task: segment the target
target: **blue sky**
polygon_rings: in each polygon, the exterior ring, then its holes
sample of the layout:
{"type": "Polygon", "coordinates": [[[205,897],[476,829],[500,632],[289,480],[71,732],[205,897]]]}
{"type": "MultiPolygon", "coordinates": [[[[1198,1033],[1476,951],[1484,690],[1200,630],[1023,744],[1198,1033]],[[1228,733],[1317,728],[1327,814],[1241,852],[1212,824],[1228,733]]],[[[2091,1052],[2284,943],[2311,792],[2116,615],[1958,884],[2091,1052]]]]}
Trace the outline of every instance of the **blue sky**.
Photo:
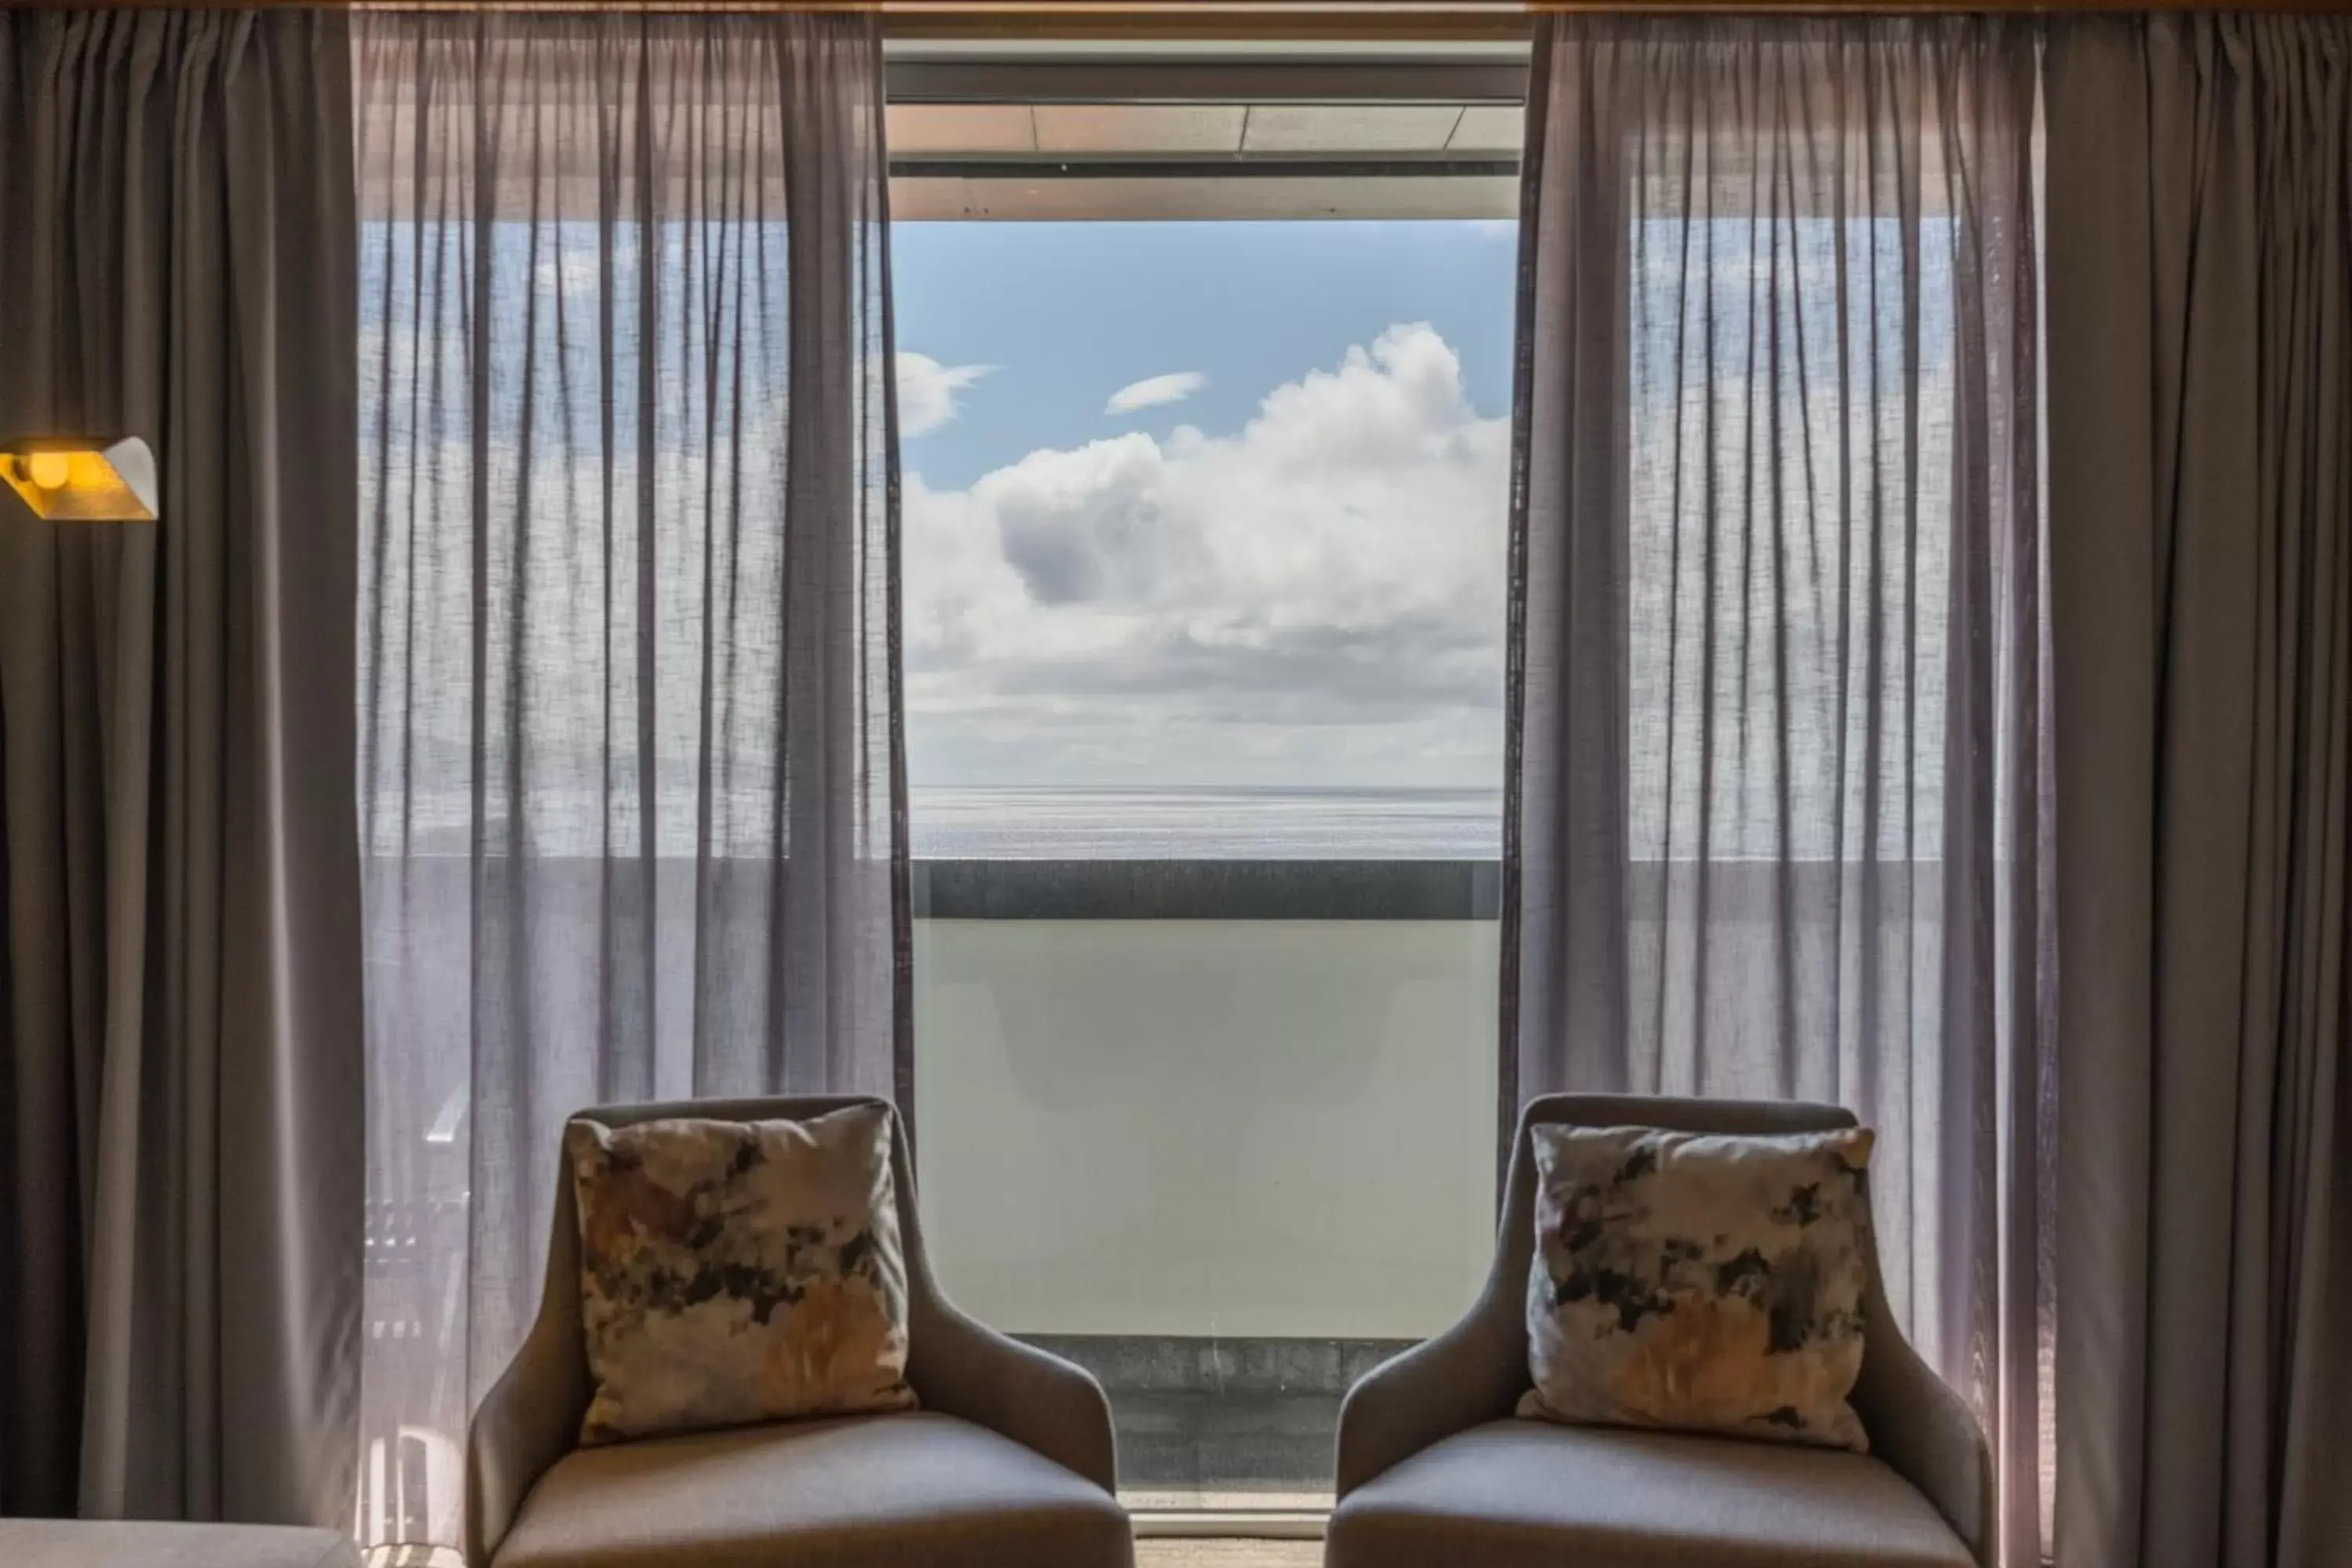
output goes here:
{"type": "MultiPolygon", "coordinates": [[[[1499,777],[1516,226],[1506,222],[910,223],[894,230],[895,310],[902,417],[908,747],[917,785],[1357,785],[1489,788],[1499,777]],[[1184,395],[1120,412],[1119,393],[1170,377],[1184,395]]],[[[1645,529],[1682,551],[1720,535],[1737,545],[1756,506],[1899,508],[1902,474],[1857,460],[1916,385],[1930,518],[1950,421],[1949,236],[1924,234],[1921,363],[1902,363],[1903,230],[1811,219],[1765,232],[1742,220],[1635,230],[1636,491],[1645,529]],[[1807,378],[1797,461],[1752,465],[1749,377],[1807,378]],[[1843,254],[1855,288],[1805,290],[1803,359],[1759,351],[1759,326],[1799,327],[1780,271],[1793,245],[1818,278],[1843,254]],[[1724,507],[1698,470],[1747,487],[1724,507]]],[[[598,443],[597,231],[571,223],[544,237],[500,231],[507,290],[575,309],[524,312],[522,331],[562,330],[534,374],[568,366],[569,442],[541,442],[551,479],[598,443]]],[[[455,316],[405,321],[412,257],[379,225],[367,249],[362,353],[436,385],[445,400],[393,400],[392,419],[466,408],[462,332],[455,316]]],[[[698,455],[698,377],[680,377],[662,433],[689,459],[698,455]]],[[[1636,587],[1649,609],[1707,579],[1659,554],[1636,587]]],[[[781,318],[785,276],[762,273],[761,300],[781,318]]],[[[445,486],[465,477],[463,450],[425,472],[445,486]]],[[[1844,569],[1833,548],[1801,569],[1832,581],[1844,569]]],[[[617,382],[618,419],[634,424],[633,373],[617,382]]],[[[454,312],[470,295],[447,288],[426,298],[454,312]]],[[[546,525],[568,521],[559,487],[546,525]]]]}
{"type": "Polygon", "coordinates": [[[892,236],[898,347],[950,366],[995,366],[963,393],[957,419],[904,443],[902,465],[935,486],[961,487],[1039,447],[1065,447],[1131,429],[1162,437],[1183,423],[1217,434],[1240,428],[1266,393],[1314,367],[1328,366],[1391,325],[1426,321],[1459,353],[1470,401],[1484,415],[1507,412],[1512,344],[1516,225],[1459,222],[899,223],[892,236]],[[1190,371],[1206,375],[1206,386],[1187,399],[1121,417],[1104,415],[1105,403],[1117,389],[1150,376],[1190,371]]]}
{"type": "Polygon", "coordinates": [[[898,225],[892,238],[904,472],[910,778],[918,784],[1487,786],[1499,778],[1505,511],[1516,261],[1514,225],[1469,222],[956,223],[898,225]]]}

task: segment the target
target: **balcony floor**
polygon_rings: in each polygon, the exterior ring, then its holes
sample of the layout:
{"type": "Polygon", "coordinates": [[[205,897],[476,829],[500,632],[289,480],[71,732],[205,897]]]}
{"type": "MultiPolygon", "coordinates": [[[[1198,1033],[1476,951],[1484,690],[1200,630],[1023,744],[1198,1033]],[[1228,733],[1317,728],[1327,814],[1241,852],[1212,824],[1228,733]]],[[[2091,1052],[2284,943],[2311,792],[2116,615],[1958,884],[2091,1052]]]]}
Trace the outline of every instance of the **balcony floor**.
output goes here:
{"type": "Polygon", "coordinates": [[[1145,1540],[1137,1542],[1137,1568],[1318,1568],[1323,1547],[1318,1541],[1145,1540]]]}

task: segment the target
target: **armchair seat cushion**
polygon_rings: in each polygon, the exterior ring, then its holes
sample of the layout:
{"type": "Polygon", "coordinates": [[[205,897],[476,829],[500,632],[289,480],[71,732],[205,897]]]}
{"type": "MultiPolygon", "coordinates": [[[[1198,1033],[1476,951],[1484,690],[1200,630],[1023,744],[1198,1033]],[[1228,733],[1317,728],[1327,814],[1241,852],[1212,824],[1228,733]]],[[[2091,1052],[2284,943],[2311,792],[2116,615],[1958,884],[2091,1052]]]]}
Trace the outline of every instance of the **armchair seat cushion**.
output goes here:
{"type": "Polygon", "coordinates": [[[1681,1434],[1502,1419],[1447,1437],[1392,1467],[1343,1499],[1329,1522],[1325,1568],[1522,1568],[1571,1562],[1579,1568],[1974,1568],[1966,1547],[1927,1499],[1883,1462],[1863,1454],[1681,1434]]]}
{"type": "Polygon", "coordinates": [[[984,1427],[938,1413],[917,1412],[808,1421],[650,1439],[576,1450],[557,1462],[532,1489],[495,1558],[497,1568],[999,1568],[1051,1563],[1062,1568],[1130,1568],[1132,1551],[1129,1521],[1114,1497],[1069,1470],[984,1427]]]}

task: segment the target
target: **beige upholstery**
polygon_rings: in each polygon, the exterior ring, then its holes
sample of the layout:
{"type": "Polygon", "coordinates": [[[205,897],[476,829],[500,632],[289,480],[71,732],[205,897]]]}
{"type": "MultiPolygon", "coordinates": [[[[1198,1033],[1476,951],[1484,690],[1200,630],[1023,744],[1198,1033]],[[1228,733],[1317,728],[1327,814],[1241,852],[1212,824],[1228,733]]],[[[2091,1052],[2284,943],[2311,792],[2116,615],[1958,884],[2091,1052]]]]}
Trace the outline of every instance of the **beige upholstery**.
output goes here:
{"type": "MultiPolygon", "coordinates": [[[[1371,1372],[1350,1390],[1340,1415],[1336,1478],[1339,1502],[1328,1538],[1326,1568],[1377,1568],[1423,1563],[1518,1564],[1555,1560],[1572,1547],[1580,1568],[1675,1561],[1669,1536],[1640,1533],[1622,1512],[1639,1505],[1625,1483],[1601,1497],[1574,1479],[1576,1465],[1593,1462],[1596,1448],[1537,1440],[1548,1429],[1523,1424],[1538,1436],[1507,1447],[1513,1465],[1537,1492],[1497,1514],[1491,1486],[1476,1485],[1459,1456],[1482,1450],[1448,1446],[1507,1418],[1529,1384],[1524,1309],[1533,1244],[1533,1167],[1528,1129],[1533,1125],[1647,1126],[1698,1132],[1764,1134],[1853,1126],[1852,1114],[1836,1107],[1797,1103],[1560,1095],[1529,1101],[1515,1136],[1494,1266],[1479,1300],[1454,1328],[1371,1372]]],[[[1802,1546],[1775,1532],[1790,1515],[1753,1516],[1732,1503],[1753,1489],[1725,1481],[1722,1510],[1704,1515],[1714,1532],[1703,1557],[1716,1568],[1809,1562],[1902,1565],[1926,1562],[1990,1564],[1994,1510],[1989,1448],[1969,1408],[1917,1356],[1893,1323],[1874,1248],[1870,1259],[1864,1368],[1851,1400],[1872,1442],[1870,1460],[1813,1468],[1801,1489],[1821,1534],[1802,1546]],[[1880,1549],[1864,1545],[1891,1518],[1884,1488],[1908,1488],[1945,1529],[1947,1556],[1923,1555],[1895,1539],[1880,1549]]],[[[1757,1444],[1756,1472],[1838,1457],[1757,1444]]],[[[1727,1440],[1654,1434],[1644,1442],[1720,1451],[1727,1440]]],[[[1610,1451],[1613,1467],[1649,1448],[1622,1441],[1610,1451]]],[[[1663,1509],[1666,1492],[1643,1493],[1663,1509]]]]}
{"type": "Polygon", "coordinates": [[[1569,1561],[1586,1568],[1973,1568],[1965,1546],[1922,1495],[1878,1459],[1846,1452],[1800,1446],[1506,1419],[1475,1426],[1422,1450],[1352,1493],[1328,1529],[1327,1562],[1349,1564],[1445,1564],[1449,1568],[1500,1568],[1569,1561]]]}
{"type": "Polygon", "coordinates": [[[10,1568],[360,1568],[361,1555],[349,1536],[327,1531],[265,1526],[0,1519],[0,1563],[10,1568]]]}
{"type": "MultiPolygon", "coordinates": [[[[994,1332],[964,1315],[942,1296],[926,1257],[907,1144],[894,1120],[893,1164],[909,1281],[909,1380],[923,1407],[919,1414],[792,1424],[574,1450],[590,1391],[580,1323],[577,1220],[569,1170],[561,1170],[540,1314],[514,1361],[478,1409],[468,1438],[466,1551],[473,1565],[801,1564],[1056,1564],[1058,1568],[1131,1568],[1130,1533],[1114,1496],[1116,1468],[1109,1407],[1095,1380],[1076,1366],[994,1332]]],[[[876,1100],[854,1097],[803,1097],[602,1107],[583,1112],[612,1127],[684,1114],[733,1120],[803,1119],[876,1100]]]]}
{"type": "Polygon", "coordinates": [[[926,1568],[1125,1562],[1130,1528],[1116,1499],[1087,1480],[993,1432],[957,1418],[924,1412],[794,1423],[582,1449],[561,1460],[537,1485],[498,1555],[502,1568],[926,1568]]]}

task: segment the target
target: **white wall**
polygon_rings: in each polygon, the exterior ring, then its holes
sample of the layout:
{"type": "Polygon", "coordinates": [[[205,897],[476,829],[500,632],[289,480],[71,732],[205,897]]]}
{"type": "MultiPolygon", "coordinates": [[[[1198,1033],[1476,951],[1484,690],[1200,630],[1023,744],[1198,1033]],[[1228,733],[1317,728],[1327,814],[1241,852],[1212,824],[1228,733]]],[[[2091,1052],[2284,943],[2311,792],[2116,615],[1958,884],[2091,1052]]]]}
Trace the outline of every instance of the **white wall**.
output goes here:
{"type": "Polygon", "coordinates": [[[1490,1255],[1496,1104],[1496,925],[1491,921],[922,921],[915,926],[918,1121],[928,1244],[948,1290],[963,1306],[1001,1329],[1040,1333],[1412,1338],[1440,1331],[1461,1313],[1483,1279],[1490,1255]]]}

